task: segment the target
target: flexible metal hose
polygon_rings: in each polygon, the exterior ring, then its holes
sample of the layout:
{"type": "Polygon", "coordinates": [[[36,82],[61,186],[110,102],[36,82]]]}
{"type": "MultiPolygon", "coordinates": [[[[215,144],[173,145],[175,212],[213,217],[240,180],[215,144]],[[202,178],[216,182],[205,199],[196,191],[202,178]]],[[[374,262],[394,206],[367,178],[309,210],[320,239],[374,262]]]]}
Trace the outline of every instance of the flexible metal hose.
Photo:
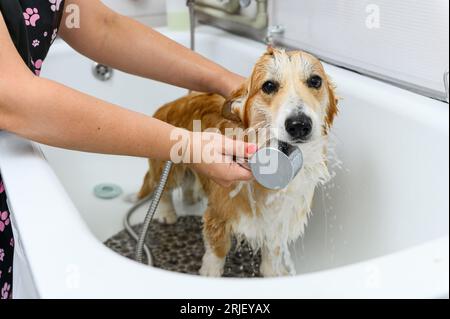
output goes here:
{"type": "MultiPolygon", "coordinates": [[[[151,223],[153,219],[162,196],[171,170],[174,162],[168,161],[165,165],[162,172],[159,183],[154,193],[136,203],[128,212],[125,219],[124,224],[126,230],[137,242],[135,257],[136,261],[143,263],[143,254],[145,251],[148,265],[152,265],[152,259],[150,250],[145,244],[145,240],[151,223]],[[135,233],[131,226],[130,221],[131,215],[140,207],[151,199],[151,203],[144,221],[142,230],[139,236],[135,233]]],[[[190,16],[191,49],[195,51],[195,0],[187,0],[186,4],[189,8],[190,16]]]]}
{"type": "MultiPolygon", "coordinates": [[[[124,221],[124,227],[127,232],[136,242],[136,244],[139,240],[139,234],[137,234],[134,230],[131,225],[131,218],[134,213],[142,206],[147,203],[151,201],[153,197],[153,193],[137,202],[127,211],[124,221]]],[[[145,244],[143,249],[146,256],[148,262],[150,263],[151,261],[151,256],[149,248],[145,244]]]]}
{"type": "Polygon", "coordinates": [[[158,185],[153,194],[153,198],[144,221],[142,230],[138,238],[135,256],[136,261],[143,263],[143,254],[144,248],[146,251],[148,265],[152,265],[151,255],[150,250],[146,247],[145,243],[145,239],[147,235],[150,225],[153,219],[160,201],[166,185],[168,180],[169,175],[173,165],[172,161],[168,161],[165,165],[162,172],[158,185]]]}

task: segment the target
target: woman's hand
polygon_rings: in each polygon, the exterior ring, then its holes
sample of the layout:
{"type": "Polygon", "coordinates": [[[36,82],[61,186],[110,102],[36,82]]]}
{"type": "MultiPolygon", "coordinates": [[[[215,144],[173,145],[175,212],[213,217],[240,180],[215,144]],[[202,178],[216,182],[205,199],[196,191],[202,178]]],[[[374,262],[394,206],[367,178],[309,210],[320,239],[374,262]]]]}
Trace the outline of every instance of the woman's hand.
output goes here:
{"type": "Polygon", "coordinates": [[[236,182],[243,181],[247,181],[253,178],[252,174],[249,170],[238,164],[238,162],[243,162],[257,151],[257,145],[235,140],[226,137],[220,134],[214,133],[208,133],[193,133],[191,148],[192,152],[190,157],[192,161],[191,167],[197,172],[210,178],[218,184],[225,187],[229,187],[236,182]]]}
{"type": "Polygon", "coordinates": [[[246,79],[243,77],[237,74],[228,71],[224,71],[224,74],[222,78],[222,81],[212,82],[215,86],[212,92],[216,92],[223,96],[224,98],[228,99],[236,90],[240,88],[245,81],[246,79]]]}

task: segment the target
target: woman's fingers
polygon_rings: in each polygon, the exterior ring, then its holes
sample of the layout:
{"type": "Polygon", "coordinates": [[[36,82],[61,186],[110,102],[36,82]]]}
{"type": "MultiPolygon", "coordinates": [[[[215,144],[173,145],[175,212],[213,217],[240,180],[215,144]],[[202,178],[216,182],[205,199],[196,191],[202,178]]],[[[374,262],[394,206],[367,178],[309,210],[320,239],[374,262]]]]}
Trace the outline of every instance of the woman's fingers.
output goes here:
{"type": "Polygon", "coordinates": [[[222,154],[239,158],[248,158],[252,156],[257,151],[257,147],[255,144],[243,142],[244,141],[229,139],[231,138],[224,137],[224,139],[222,145],[222,154]]]}
{"type": "Polygon", "coordinates": [[[242,166],[238,163],[240,159],[250,158],[257,150],[257,145],[234,140],[219,134],[204,133],[202,138],[208,142],[197,145],[201,145],[201,149],[202,155],[208,154],[208,158],[202,157],[202,162],[200,163],[194,164],[193,168],[199,173],[204,175],[210,178],[220,185],[226,187],[230,186],[237,182],[253,180],[253,176],[250,170],[242,166]]]}
{"type": "Polygon", "coordinates": [[[197,172],[210,178],[220,185],[226,187],[230,187],[233,183],[241,181],[248,181],[253,179],[252,173],[246,169],[233,162],[234,163],[227,163],[205,164],[197,164],[193,167],[197,172]]]}
{"type": "Polygon", "coordinates": [[[253,177],[252,173],[248,170],[233,162],[233,163],[228,164],[228,166],[224,172],[224,173],[230,177],[232,181],[247,181],[252,179],[253,177]]]}
{"type": "Polygon", "coordinates": [[[251,172],[241,167],[235,163],[230,164],[215,164],[223,167],[216,167],[221,171],[217,177],[213,178],[214,181],[220,185],[226,187],[231,187],[234,183],[242,181],[250,181],[253,177],[251,172]]]}

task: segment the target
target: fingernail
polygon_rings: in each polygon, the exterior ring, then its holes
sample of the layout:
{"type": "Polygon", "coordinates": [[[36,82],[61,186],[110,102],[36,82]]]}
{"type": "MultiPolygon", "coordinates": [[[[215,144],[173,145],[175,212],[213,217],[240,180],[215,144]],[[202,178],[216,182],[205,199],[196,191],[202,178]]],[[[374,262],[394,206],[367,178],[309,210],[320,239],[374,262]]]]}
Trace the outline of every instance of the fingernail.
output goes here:
{"type": "Polygon", "coordinates": [[[250,155],[256,153],[257,150],[257,146],[254,144],[248,144],[247,148],[246,153],[250,155]]]}

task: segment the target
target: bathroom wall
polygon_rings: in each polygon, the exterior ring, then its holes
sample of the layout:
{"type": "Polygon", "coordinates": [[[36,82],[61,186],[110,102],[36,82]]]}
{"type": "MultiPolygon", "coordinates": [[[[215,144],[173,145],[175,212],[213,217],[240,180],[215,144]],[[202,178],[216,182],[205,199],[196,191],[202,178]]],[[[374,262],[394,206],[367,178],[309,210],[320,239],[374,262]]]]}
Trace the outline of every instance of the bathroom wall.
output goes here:
{"type": "Polygon", "coordinates": [[[444,89],[443,74],[448,69],[449,49],[449,0],[430,0],[424,1],[410,0],[271,0],[272,10],[272,24],[281,24],[286,26],[286,33],[282,43],[295,47],[304,49],[340,63],[383,76],[415,86],[438,92],[443,96],[444,89]]]}
{"type": "MultiPolygon", "coordinates": [[[[367,73],[382,77],[434,96],[444,98],[445,88],[443,82],[444,73],[448,71],[449,41],[449,0],[430,0],[426,1],[410,0],[270,0],[271,24],[283,24],[287,29],[281,42],[286,45],[307,50],[333,62],[367,73]]],[[[166,13],[165,0],[102,0],[106,5],[123,14],[134,17],[143,22],[155,26],[166,25],[166,13]]],[[[253,16],[255,11],[255,2],[251,7],[243,11],[245,15],[253,16]]]]}
{"type": "Polygon", "coordinates": [[[119,13],[135,18],[140,21],[153,26],[162,26],[166,25],[166,9],[165,0],[102,0],[103,3],[119,13]]]}

